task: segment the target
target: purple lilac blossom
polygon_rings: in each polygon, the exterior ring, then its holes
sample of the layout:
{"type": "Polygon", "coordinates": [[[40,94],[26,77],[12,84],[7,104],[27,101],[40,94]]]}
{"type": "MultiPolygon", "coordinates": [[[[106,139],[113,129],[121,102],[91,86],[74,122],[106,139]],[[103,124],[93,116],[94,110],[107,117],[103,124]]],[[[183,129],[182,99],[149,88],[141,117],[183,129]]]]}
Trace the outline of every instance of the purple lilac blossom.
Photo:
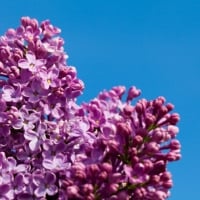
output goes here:
{"type": "Polygon", "coordinates": [[[170,190],[173,185],[171,173],[167,170],[168,163],[181,159],[180,150],[181,146],[176,137],[179,131],[176,125],[179,120],[179,115],[172,112],[174,106],[170,103],[166,103],[165,97],[159,97],[153,100],[140,99],[133,105],[131,101],[141,95],[141,91],[132,85],[123,99],[127,89],[123,86],[114,87],[110,90],[101,92],[98,96],[89,102],[78,105],[76,101],[77,97],[83,92],[84,84],[77,76],[76,68],[67,64],[68,55],[64,51],[64,41],[58,34],[62,31],[51,24],[49,20],[44,21],[39,24],[37,20],[22,16],[20,26],[15,29],[9,29],[4,36],[0,36],[0,199],[16,200],[49,200],[54,199],[65,200],[166,200],[170,194],[170,190]]]}

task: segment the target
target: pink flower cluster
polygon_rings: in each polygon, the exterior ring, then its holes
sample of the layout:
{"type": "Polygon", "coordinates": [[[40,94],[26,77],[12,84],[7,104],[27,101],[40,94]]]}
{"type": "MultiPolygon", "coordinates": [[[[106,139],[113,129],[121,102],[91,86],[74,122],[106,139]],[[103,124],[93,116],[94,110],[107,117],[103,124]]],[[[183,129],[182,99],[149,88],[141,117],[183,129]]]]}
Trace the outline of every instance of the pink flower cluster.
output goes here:
{"type": "Polygon", "coordinates": [[[176,124],[179,120],[179,115],[171,112],[174,106],[166,101],[163,96],[151,101],[140,99],[132,106],[132,100],[139,96],[141,91],[133,86],[128,90],[124,102],[122,98],[126,90],[123,86],[114,87],[109,91],[104,91],[88,103],[77,105],[76,98],[82,93],[84,86],[83,82],[77,78],[76,68],[66,64],[67,57],[63,48],[64,40],[58,36],[60,29],[56,28],[48,21],[43,21],[40,25],[36,19],[22,17],[20,26],[16,29],[9,29],[4,36],[0,37],[0,200],[56,200],[164,200],[168,198],[172,184],[172,178],[167,169],[168,163],[180,159],[180,143],[175,138],[179,130],[176,124]]]}

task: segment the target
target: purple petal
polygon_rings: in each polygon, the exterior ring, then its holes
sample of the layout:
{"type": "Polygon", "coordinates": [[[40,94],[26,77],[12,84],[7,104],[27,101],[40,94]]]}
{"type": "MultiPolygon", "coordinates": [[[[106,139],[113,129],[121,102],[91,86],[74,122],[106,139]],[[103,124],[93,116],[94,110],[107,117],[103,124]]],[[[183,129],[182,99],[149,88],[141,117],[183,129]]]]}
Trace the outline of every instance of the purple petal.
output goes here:
{"type": "Polygon", "coordinates": [[[0,99],[0,112],[5,111],[6,107],[6,105],[5,101],[2,100],[4,99],[0,99]]]}
{"type": "Polygon", "coordinates": [[[24,135],[25,139],[31,141],[37,139],[38,135],[38,133],[34,131],[30,130],[27,130],[24,135]]]}
{"type": "Polygon", "coordinates": [[[33,95],[33,90],[31,88],[27,87],[22,91],[23,96],[28,97],[34,96],[33,95]]]}
{"type": "Polygon", "coordinates": [[[45,181],[47,184],[51,184],[55,183],[56,179],[56,177],[54,173],[48,172],[47,172],[45,177],[45,181]]]}
{"type": "Polygon", "coordinates": [[[29,101],[32,103],[37,103],[40,99],[40,97],[38,96],[32,95],[34,96],[29,97],[29,101]]]}
{"type": "Polygon", "coordinates": [[[78,124],[81,129],[82,132],[84,132],[88,131],[89,127],[89,124],[88,123],[84,121],[80,121],[79,124],[78,124]]]}
{"type": "Polygon", "coordinates": [[[57,119],[61,118],[61,117],[63,114],[63,112],[57,104],[52,111],[52,116],[57,119]]]}
{"type": "Polygon", "coordinates": [[[26,193],[24,194],[20,194],[17,199],[20,200],[34,200],[35,198],[30,194],[26,193]]]}
{"type": "Polygon", "coordinates": [[[51,170],[55,169],[55,166],[52,160],[48,159],[44,159],[42,164],[44,168],[51,170]]]}
{"type": "Polygon", "coordinates": [[[19,59],[18,66],[23,69],[28,69],[29,68],[29,64],[26,59],[21,59],[20,61],[19,59]]]}
{"type": "Polygon", "coordinates": [[[54,79],[58,77],[59,73],[59,69],[54,65],[53,66],[48,74],[48,76],[50,79],[54,79]]]}
{"type": "Polygon", "coordinates": [[[38,67],[45,65],[46,61],[43,59],[39,59],[41,60],[36,60],[35,65],[38,67]]]}
{"type": "Polygon", "coordinates": [[[28,120],[33,123],[37,122],[39,120],[40,116],[40,114],[38,113],[34,113],[30,114],[27,118],[27,120],[28,120]]]}
{"type": "Polygon", "coordinates": [[[24,178],[23,174],[20,173],[16,175],[14,181],[15,185],[19,186],[17,185],[23,185],[23,180],[24,178]]]}
{"type": "Polygon", "coordinates": [[[15,167],[15,172],[18,173],[26,171],[26,167],[27,169],[26,165],[22,164],[20,164],[15,167]]]}
{"type": "Polygon", "coordinates": [[[38,197],[45,197],[46,193],[46,187],[45,189],[44,185],[40,185],[42,186],[37,187],[34,192],[35,196],[38,197]]]}
{"type": "Polygon", "coordinates": [[[29,144],[29,148],[32,150],[30,151],[35,151],[39,148],[40,144],[38,140],[39,139],[36,139],[32,140],[29,144]]]}
{"type": "Polygon", "coordinates": [[[48,188],[46,190],[47,194],[51,196],[55,195],[58,191],[58,189],[56,185],[52,185],[48,186],[48,188]]]}
{"type": "Polygon", "coordinates": [[[34,64],[36,60],[35,55],[29,53],[25,55],[27,56],[26,57],[29,63],[33,63],[34,64]]]}
{"type": "Polygon", "coordinates": [[[12,157],[8,157],[7,159],[9,167],[11,170],[15,168],[17,163],[15,159],[12,157]]]}
{"type": "Polygon", "coordinates": [[[9,185],[5,184],[1,184],[3,185],[0,185],[0,194],[2,195],[8,193],[10,189],[9,185]]]}
{"type": "Polygon", "coordinates": [[[0,123],[4,123],[7,119],[7,114],[5,113],[0,113],[0,123]]]}
{"type": "Polygon", "coordinates": [[[15,129],[21,129],[23,126],[23,120],[22,119],[18,119],[16,120],[12,123],[12,127],[15,129]]]}
{"type": "MultiPolygon", "coordinates": [[[[8,142],[7,137],[8,136],[10,135],[10,130],[11,132],[10,127],[6,126],[7,125],[2,125],[2,127],[0,127],[0,133],[2,134],[3,132],[3,136],[2,137],[6,139],[6,142],[8,142]]],[[[1,144],[3,144],[3,141],[1,141],[1,144]]],[[[1,120],[0,119],[0,121],[1,121],[1,120]]],[[[2,139],[2,138],[1,137],[1,139],[2,139]]]]}
{"type": "Polygon", "coordinates": [[[37,170],[37,172],[36,170],[32,176],[33,178],[33,183],[37,186],[44,185],[44,175],[40,170],[37,170]]]}
{"type": "Polygon", "coordinates": [[[131,178],[132,176],[132,171],[133,171],[132,167],[128,166],[129,165],[124,165],[124,171],[128,178],[131,178]]]}
{"type": "Polygon", "coordinates": [[[44,108],[44,113],[47,115],[49,115],[51,112],[50,106],[47,104],[45,104],[43,108],[44,108]]]}

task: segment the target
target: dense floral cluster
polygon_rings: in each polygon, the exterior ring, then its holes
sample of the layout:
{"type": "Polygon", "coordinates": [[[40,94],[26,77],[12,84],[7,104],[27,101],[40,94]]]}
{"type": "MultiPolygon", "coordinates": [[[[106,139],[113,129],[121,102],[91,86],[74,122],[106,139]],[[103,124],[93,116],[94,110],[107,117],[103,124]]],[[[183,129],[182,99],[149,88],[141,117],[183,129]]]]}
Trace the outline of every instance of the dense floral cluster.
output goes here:
{"type": "Polygon", "coordinates": [[[63,49],[64,40],[57,35],[61,32],[48,21],[44,21],[40,24],[34,19],[23,17],[20,26],[16,30],[10,29],[0,39],[0,199],[5,200],[46,200],[56,199],[63,200],[165,200],[169,195],[169,191],[172,186],[171,174],[167,170],[167,163],[180,159],[180,143],[175,138],[178,131],[176,124],[179,120],[178,114],[172,113],[173,105],[165,102],[165,97],[159,97],[151,102],[143,98],[132,105],[131,101],[140,95],[140,90],[134,87],[130,88],[127,93],[127,98],[123,101],[122,99],[126,89],[121,86],[115,87],[108,91],[103,91],[99,96],[88,103],[77,105],[76,98],[82,93],[84,86],[83,82],[77,78],[76,68],[67,65],[66,61],[67,57],[63,49]]]}

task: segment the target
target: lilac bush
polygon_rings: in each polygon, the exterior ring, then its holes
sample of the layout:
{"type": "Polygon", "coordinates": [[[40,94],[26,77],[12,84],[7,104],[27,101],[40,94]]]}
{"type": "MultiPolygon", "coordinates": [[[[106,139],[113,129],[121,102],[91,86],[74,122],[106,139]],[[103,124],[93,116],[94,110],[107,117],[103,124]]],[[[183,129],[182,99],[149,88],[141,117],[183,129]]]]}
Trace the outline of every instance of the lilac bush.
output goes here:
{"type": "Polygon", "coordinates": [[[153,100],[140,99],[135,101],[142,91],[133,86],[128,91],[122,86],[114,87],[110,90],[101,92],[98,96],[89,102],[78,105],[76,101],[77,97],[83,92],[84,84],[77,76],[76,68],[67,64],[67,57],[63,47],[64,43],[63,39],[59,37],[60,29],[54,26],[47,20],[39,24],[37,20],[22,16],[20,26],[15,29],[9,29],[0,39],[0,199],[5,200],[36,200],[52,199],[66,200],[164,200],[169,197],[172,184],[172,177],[167,168],[168,163],[180,159],[180,144],[176,137],[179,130],[176,125],[179,120],[179,114],[171,112],[174,107],[171,103],[166,103],[165,97],[159,97],[153,100]],[[136,103],[132,103],[133,98],[136,103]]]}

